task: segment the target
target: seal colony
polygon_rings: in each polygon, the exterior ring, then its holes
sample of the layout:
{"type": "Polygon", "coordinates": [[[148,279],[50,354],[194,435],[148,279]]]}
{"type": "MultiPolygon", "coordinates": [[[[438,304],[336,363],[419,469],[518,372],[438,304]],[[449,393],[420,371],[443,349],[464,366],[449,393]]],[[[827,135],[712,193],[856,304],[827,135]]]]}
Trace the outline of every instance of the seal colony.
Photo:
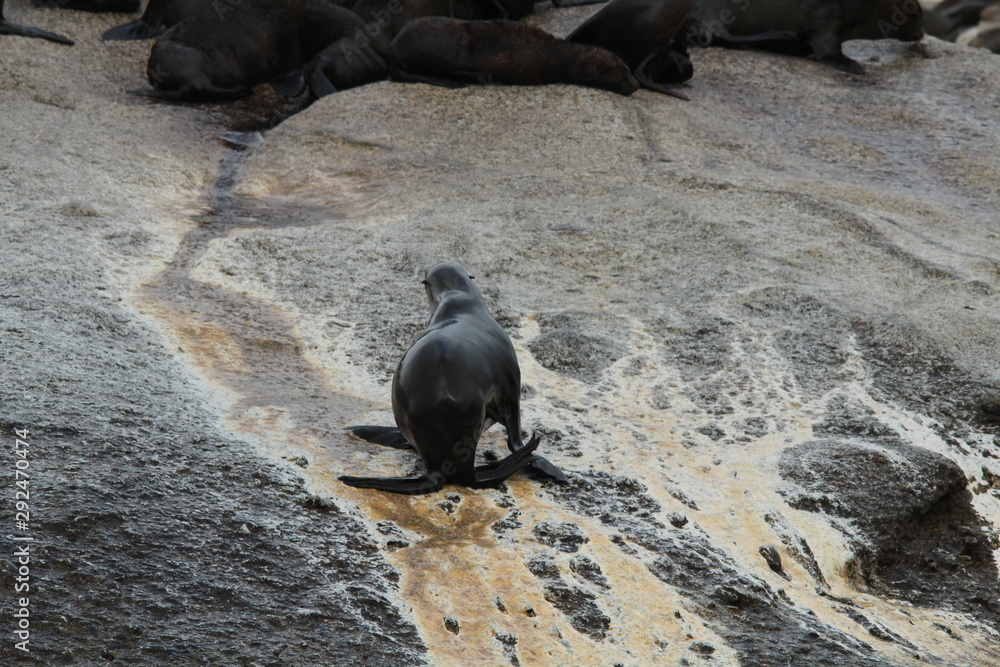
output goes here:
{"type": "MultiPolygon", "coordinates": [[[[921,40],[925,16],[917,0],[610,0],[563,39],[517,21],[533,12],[534,0],[156,0],[149,0],[141,18],[105,31],[104,40],[148,39],[163,34],[152,48],[146,70],[152,90],[135,92],[150,97],[181,101],[225,101],[247,95],[259,84],[270,83],[280,96],[317,98],[384,79],[458,87],[472,84],[537,85],[559,83],[588,86],[628,95],[640,87],[687,100],[687,96],[673,87],[691,80],[695,71],[687,48],[691,45],[759,48],[787,55],[808,57],[855,75],[863,73],[863,66],[842,53],[842,43],[852,39],[921,40]]],[[[953,31],[985,7],[996,13],[997,0],[944,0],[941,11],[929,14],[938,30],[953,31]]],[[[977,34],[966,41],[992,49],[1000,42],[1000,26],[987,11],[977,34]]],[[[136,0],[67,0],[73,8],[137,10],[136,0]]],[[[72,43],[67,38],[3,21],[0,1],[0,34],[16,34],[72,43]]],[[[558,0],[554,7],[588,4],[599,0],[558,0]]]]}
{"type": "Polygon", "coordinates": [[[369,442],[399,448],[413,447],[421,457],[428,471],[424,476],[403,478],[339,477],[350,486],[414,495],[435,492],[450,483],[476,488],[495,486],[528,464],[563,482],[567,477],[547,460],[534,454],[540,442],[536,435],[525,445],[520,436],[520,372],[514,348],[506,333],[489,313],[481,293],[464,269],[454,263],[441,263],[427,269],[423,281],[432,310],[427,329],[403,356],[393,376],[391,396],[394,417],[398,428],[359,425],[350,431],[369,442]],[[475,467],[475,452],[482,433],[496,422],[506,428],[508,446],[512,453],[498,462],[475,467]]]}

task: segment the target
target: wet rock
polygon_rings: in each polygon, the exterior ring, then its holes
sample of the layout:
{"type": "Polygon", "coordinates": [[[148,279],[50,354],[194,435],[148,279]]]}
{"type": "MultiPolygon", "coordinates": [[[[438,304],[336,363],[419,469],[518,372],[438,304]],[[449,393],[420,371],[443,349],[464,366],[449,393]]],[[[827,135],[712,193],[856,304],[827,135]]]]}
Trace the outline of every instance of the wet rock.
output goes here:
{"type": "Polygon", "coordinates": [[[850,321],[829,305],[812,296],[787,288],[766,288],[750,295],[744,302],[744,306],[761,329],[769,331],[785,359],[792,363],[797,384],[803,388],[807,396],[817,397],[838,385],[841,368],[847,359],[846,351],[851,327],[850,321]]]}
{"type": "Polygon", "coordinates": [[[583,634],[589,635],[592,639],[601,640],[605,638],[610,627],[610,618],[603,613],[594,601],[595,597],[592,593],[577,587],[557,584],[545,586],[544,598],[565,615],[574,629],[583,634]]]}
{"type": "Polygon", "coordinates": [[[776,548],[772,545],[765,545],[760,547],[758,551],[767,564],[770,569],[781,576],[785,579],[789,579],[788,575],[784,572],[781,561],[781,557],[776,548]]]}
{"type": "Polygon", "coordinates": [[[840,611],[867,630],[869,634],[878,639],[883,641],[895,643],[915,651],[917,647],[910,642],[880,625],[872,621],[864,614],[852,607],[841,607],[840,611]]]}
{"type": "Polygon", "coordinates": [[[601,373],[624,354],[624,349],[612,339],[600,336],[596,336],[569,329],[557,329],[538,336],[529,343],[528,347],[537,362],[547,369],[567,374],[584,381],[596,381],[601,373]]]}
{"type": "Polygon", "coordinates": [[[713,545],[701,534],[686,530],[669,529],[648,514],[640,517],[634,508],[641,507],[656,512],[659,508],[643,486],[605,473],[589,473],[573,477],[568,485],[550,487],[549,492],[567,506],[607,522],[620,532],[614,540],[624,552],[642,560],[653,575],[691,600],[719,634],[752,664],[787,664],[791,650],[791,660],[829,666],[847,664],[873,666],[881,664],[871,647],[817,620],[775,592],[763,581],[742,573],[724,552],[713,545]],[[750,636],[742,629],[748,623],[769,629],[765,636],[750,636]],[[612,513],[603,511],[619,507],[625,510],[612,513]]]}
{"type": "Polygon", "coordinates": [[[521,514],[520,510],[515,508],[510,511],[506,517],[497,521],[492,524],[491,529],[498,534],[502,534],[514,530],[523,526],[523,522],[519,521],[518,518],[521,514]]]}
{"type": "Polygon", "coordinates": [[[938,454],[909,445],[855,440],[827,440],[803,443],[783,451],[780,464],[782,476],[793,484],[781,491],[791,506],[830,515],[854,544],[855,555],[850,567],[861,585],[921,604],[948,604],[997,623],[998,594],[988,581],[995,581],[997,572],[984,521],[973,509],[964,473],[954,462],[938,454]]]}
{"type": "Polygon", "coordinates": [[[688,647],[691,651],[704,656],[710,656],[716,651],[715,647],[709,644],[702,642],[693,642],[688,647]]]}
{"type": "Polygon", "coordinates": [[[578,555],[572,558],[570,562],[570,570],[581,579],[597,586],[603,589],[609,589],[610,586],[599,565],[586,556],[578,555]]]}
{"type": "Polygon", "coordinates": [[[559,524],[546,522],[537,525],[532,531],[536,539],[543,544],[556,547],[559,552],[573,553],[578,551],[581,545],[589,541],[588,537],[582,533],[579,527],[574,524],[565,522],[559,524]]]}
{"type": "Polygon", "coordinates": [[[785,517],[776,512],[769,512],[764,515],[764,519],[781,541],[795,561],[809,573],[821,590],[825,589],[828,585],[812,551],[805,539],[794,529],[785,517]]]}
{"type": "MultiPolygon", "coordinates": [[[[592,593],[579,587],[568,585],[563,580],[558,566],[549,557],[539,557],[526,562],[529,571],[545,583],[544,598],[563,613],[574,629],[595,639],[604,639],[610,626],[610,620],[595,602],[596,596],[592,593]]],[[[533,615],[533,610],[529,615],[533,615]]]]}
{"type": "Polygon", "coordinates": [[[501,644],[504,656],[514,667],[518,667],[521,664],[516,652],[517,637],[514,634],[494,629],[493,634],[494,638],[501,644]]]}

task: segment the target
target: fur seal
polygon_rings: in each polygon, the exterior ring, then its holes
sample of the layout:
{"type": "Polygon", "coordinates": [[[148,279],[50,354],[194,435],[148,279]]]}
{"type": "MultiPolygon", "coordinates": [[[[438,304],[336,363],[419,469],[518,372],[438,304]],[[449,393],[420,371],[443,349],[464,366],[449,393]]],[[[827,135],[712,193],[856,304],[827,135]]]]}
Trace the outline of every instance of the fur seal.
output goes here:
{"type": "Polygon", "coordinates": [[[692,0],[613,0],[578,27],[567,37],[567,41],[604,48],[618,55],[628,66],[640,84],[645,88],[684,99],[688,97],[661,85],[665,83],[678,83],[689,80],[693,74],[693,68],[687,54],[686,41],[681,29],[691,12],[692,0]]]}
{"type": "Polygon", "coordinates": [[[208,6],[170,29],[153,45],[147,67],[148,78],[155,91],[141,91],[142,95],[164,99],[192,101],[213,101],[239,98],[250,93],[255,85],[270,81],[280,94],[297,95],[304,89],[298,33],[303,15],[303,0],[243,0],[239,5],[208,6]]]}
{"type": "Polygon", "coordinates": [[[299,34],[303,59],[308,62],[305,68],[305,77],[313,97],[319,98],[339,91],[388,78],[388,67],[385,60],[390,42],[386,27],[389,19],[384,19],[383,23],[371,22],[367,24],[354,12],[325,0],[306,0],[304,19],[299,34]]]}
{"type": "Polygon", "coordinates": [[[751,0],[695,0],[687,32],[697,45],[752,46],[792,55],[807,56],[844,71],[859,74],[865,72],[862,65],[843,54],[842,45],[846,40],[891,38],[903,41],[917,41],[923,37],[923,13],[919,0],[773,0],[766,2],[751,0]]]}
{"type": "Polygon", "coordinates": [[[317,98],[332,94],[336,92],[386,79],[388,75],[388,67],[384,58],[370,44],[361,50],[352,38],[344,38],[327,47],[306,65],[305,76],[312,95],[317,98]]]}
{"type": "Polygon", "coordinates": [[[74,45],[74,41],[61,35],[36,28],[24,26],[10,22],[5,19],[3,14],[4,0],[0,0],[0,35],[11,35],[38,38],[66,45],[74,45]]]}
{"type": "Polygon", "coordinates": [[[433,311],[426,331],[405,353],[396,370],[392,382],[392,407],[398,428],[362,426],[351,429],[358,436],[381,445],[404,447],[411,443],[425,463],[428,474],[415,478],[379,478],[339,477],[350,486],[414,495],[434,492],[450,482],[476,488],[495,486],[526,465],[537,464],[552,475],[565,481],[565,475],[546,460],[533,454],[540,441],[536,434],[526,445],[521,442],[519,414],[520,373],[514,348],[506,333],[489,313],[481,294],[464,269],[454,263],[440,263],[425,271],[424,286],[433,311]],[[511,454],[496,463],[475,467],[475,451],[482,432],[496,422],[504,424],[511,454]]]}
{"type": "MultiPolygon", "coordinates": [[[[213,4],[213,0],[150,0],[140,19],[107,30],[102,36],[102,40],[111,41],[140,40],[152,38],[188,18],[192,17],[213,4]]],[[[227,3],[217,0],[221,11],[232,10],[242,4],[236,0],[227,3]]]]}
{"type": "Polygon", "coordinates": [[[588,86],[628,95],[639,87],[626,65],[619,57],[607,50],[565,41],[535,27],[509,21],[467,21],[438,17],[413,20],[402,29],[390,46],[389,68],[392,78],[402,81],[429,83],[451,87],[474,83],[529,85],[564,83],[588,86]]]}
{"type": "MultiPolygon", "coordinates": [[[[380,23],[367,23],[356,13],[326,0],[305,0],[304,15],[299,35],[303,61],[310,61],[327,48],[343,39],[353,39],[357,53],[369,47],[384,58],[387,54],[391,39],[380,23]]],[[[347,55],[348,59],[354,54],[349,49],[347,55]]]]}

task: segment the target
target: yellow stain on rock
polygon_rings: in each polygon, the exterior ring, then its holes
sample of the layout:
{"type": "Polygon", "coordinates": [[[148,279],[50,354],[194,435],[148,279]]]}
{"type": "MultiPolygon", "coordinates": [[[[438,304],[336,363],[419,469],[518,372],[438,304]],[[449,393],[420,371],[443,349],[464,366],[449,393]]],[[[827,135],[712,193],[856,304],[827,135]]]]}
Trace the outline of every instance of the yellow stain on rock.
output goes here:
{"type": "MultiPolygon", "coordinates": [[[[245,335],[234,322],[200,322],[192,309],[159,302],[149,292],[139,308],[154,316],[183,351],[183,358],[218,392],[226,409],[225,425],[274,458],[306,457],[308,468],[293,466],[314,493],[330,499],[364,523],[400,576],[398,597],[425,641],[432,664],[508,665],[515,654],[522,664],[638,665],[704,662],[690,647],[697,641],[714,646],[711,665],[737,665],[737,655],[678,591],[649,572],[643,554],[629,555],[614,541],[618,529],[562,505],[528,476],[516,475],[507,482],[506,492],[449,487],[428,496],[405,496],[348,487],[336,479],[341,474],[407,475],[420,468],[416,454],[381,448],[344,436],[336,427],[358,422],[380,406],[336,392],[324,377],[349,361],[344,357],[324,359],[323,372],[294,348],[294,332],[281,330],[275,337],[245,335]],[[549,558],[559,571],[559,584],[584,590],[608,622],[602,639],[580,631],[546,596],[552,582],[533,575],[526,563],[535,557],[549,558]],[[541,544],[531,530],[541,522],[572,523],[589,539],[576,552],[561,553],[541,544]],[[270,365],[281,366],[295,356],[301,382],[316,386],[298,388],[293,408],[278,399],[283,387],[259,387],[282,376],[268,375],[270,365]],[[606,588],[575,577],[569,562],[578,555],[598,564],[608,584],[606,588]],[[404,535],[397,545],[384,540],[377,524],[389,521],[404,535]],[[326,414],[322,429],[310,423],[313,414],[326,414]],[[495,523],[515,518],[505,530],[494,530],[495,523]]],[[[661,346],[636,322],[631,324],[631,353],[605,371],[596,387],[541,368],[524,345],[539,334],[538,322],[527,317],[515,342],[524,381],[538,391],[521,406],[526,427],[534,420],[566,433],[580,434],[579,456],[569,457],[543,443],[540,452],[568,471],[598,470],[639,480],[660,508],[653,518],[666,524],[669,512],[681,513],[738,567],[786,593],[795,605],[814,611],[818,620],[872,645],[869,632],[842,612],[842,605],[817,593],[817,584],[780,541],[764,515],[778,513],[810,546],[834,597],[848,597],[890,631],[937,656],[950,656],[964,664],[997,664],[1000,654],[987,631],[962,615],[917,608],[857,591],[847,579],[846,564],[850,554],[843,536],[821,516],[788,508],[779,493],[778,457],[785,448],[812,438],[812,428],[822,401],[809,401],[798,394],[788,363],[766,345],[735,347],[735,366],[746,371],[734,413],[720,418],[724,424],[760,415],[761,404],[781,426],[745,446],[722,446],[694,433],[699,423],[682,379],[664,363],[661,346]],[[788,581],[770,571],[757,549],[774,544],[782,558],[788,581]],[[651,408],[653,387],[668,396],[670,409],[651,408]],[[580,411],[545,403],[546,397],[584,410],[580,411]],[[954,637],[940,631],[941,624],[958,630],[954,637]],[[683,444],[695,437],[697,446],[683,444]]],[[[897,664],[920,664],[911,651],[896,644],[877,642],[878,651],[897,664]]],[[[479,446],[503,454],[505,448],[499,429],[484,436],[479,446]]],[[[358,378],[357,368],[343,370],[358,378]]]]}

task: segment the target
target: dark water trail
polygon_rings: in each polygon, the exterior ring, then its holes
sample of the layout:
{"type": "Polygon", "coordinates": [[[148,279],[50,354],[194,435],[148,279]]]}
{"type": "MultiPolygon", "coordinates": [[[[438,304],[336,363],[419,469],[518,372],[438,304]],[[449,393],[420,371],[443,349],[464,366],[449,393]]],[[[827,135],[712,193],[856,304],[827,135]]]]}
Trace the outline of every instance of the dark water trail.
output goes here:
{"type": "Polygon", "coordinates": [[[269,407],[287,415],[301,431],[320,439],[343,438],[342,427],[351,421],[351,416],[370,408],[366,400],[335,392],[329,387],[323,374],[301,354],[300,342],[288,317],[269,302],[190,278],[192,272],[212,241],[239,229],[289,227],[288,221],[278,223],[258,217],[234,195],[245,163],[262,141],[260,133],[228,132],[220,138],[230,147],[220,164],[218,179],[207,196],[207,209],[195,219],[196,226],[184,236],[174,257],[158,277],[141,289],[141,297],[163,323],[176,335],[184,352],[192,356],[199,368],[210,380],[219,383],[238,396],[231,417],[252,407],[269,407]]]}

